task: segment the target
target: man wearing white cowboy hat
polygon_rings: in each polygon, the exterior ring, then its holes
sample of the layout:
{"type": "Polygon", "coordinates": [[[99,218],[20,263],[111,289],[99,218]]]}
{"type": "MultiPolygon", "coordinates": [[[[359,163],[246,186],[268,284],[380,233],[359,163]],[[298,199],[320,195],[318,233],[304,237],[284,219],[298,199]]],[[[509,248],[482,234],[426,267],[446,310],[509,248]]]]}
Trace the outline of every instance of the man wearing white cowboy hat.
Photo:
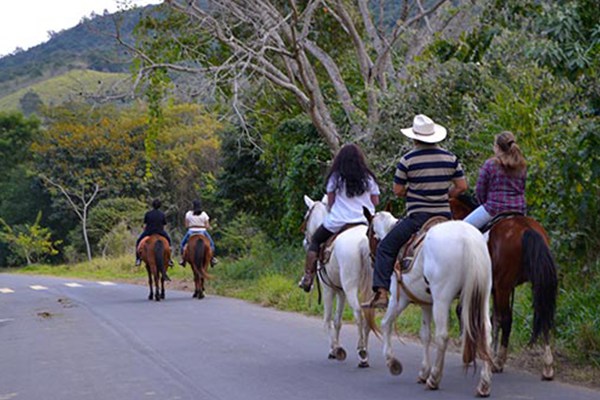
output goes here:
{"type": "Polygon", "coordinates": [[[462,167],[454,154],[436,144],[446,138],[447,130],[443,126],[436,124],[427,116],[421,114],[414,116],[412,128],[400,129],[403,134],[414,141],[414,148],[402,157],[398,164],[394,178],[393,189],[394,194],[399,197],[406,197],[406,217],[399,221],[378,245],[376,253],[373,278],[374,297],[362,306],[366,308],[387,308],[389,290],[394,264],[399,251],[413,233],[417,232],[428,219],[435,216],[451,217],[448,198],[457,196],[468,188],[462,167]]]}

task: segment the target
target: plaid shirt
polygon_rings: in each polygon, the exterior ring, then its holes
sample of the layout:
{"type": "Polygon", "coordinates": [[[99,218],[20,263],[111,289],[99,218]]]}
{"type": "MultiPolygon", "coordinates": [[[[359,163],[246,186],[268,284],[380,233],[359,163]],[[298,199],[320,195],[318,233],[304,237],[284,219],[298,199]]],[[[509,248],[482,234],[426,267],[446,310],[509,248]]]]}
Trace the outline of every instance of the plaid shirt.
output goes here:
{"type": "Polygon", "coordinates": [[[526,170],[519,174],[514,176],[508,175],[500,165],[494,158],[489,158],[483,165],[480,170],[476,188],[477,197],[479,201],[490,215],[493,216],[503,212],[514,211],[526,214],[526,209],[525,194],[526,170]]]}

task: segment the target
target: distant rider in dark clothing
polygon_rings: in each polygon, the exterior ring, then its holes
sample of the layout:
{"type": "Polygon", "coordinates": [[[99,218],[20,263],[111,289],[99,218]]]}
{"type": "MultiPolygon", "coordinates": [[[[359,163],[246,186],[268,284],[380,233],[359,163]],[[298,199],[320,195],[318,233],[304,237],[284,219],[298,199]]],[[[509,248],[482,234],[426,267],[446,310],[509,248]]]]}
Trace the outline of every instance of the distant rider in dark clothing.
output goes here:
{"type": "MultiPolygon", "coordinates": [[[[171,241],[170,237],[164,228],[167,223],[165,215],[162,211],[159,210],[161,204],[160,200],[156,199],[152,203],[153,209],[147,212],[144,217],[144,231],[141,233],[136,242],[136,261],[135,265],[138,266],[141,264],[141,260],[137,251],[139,244],[143,238],[154,234],[158,234],[166,238],[171,247],[171,241]]],[[[170,259],[170,265],[172,265],[172,261],[170,259]]]]}

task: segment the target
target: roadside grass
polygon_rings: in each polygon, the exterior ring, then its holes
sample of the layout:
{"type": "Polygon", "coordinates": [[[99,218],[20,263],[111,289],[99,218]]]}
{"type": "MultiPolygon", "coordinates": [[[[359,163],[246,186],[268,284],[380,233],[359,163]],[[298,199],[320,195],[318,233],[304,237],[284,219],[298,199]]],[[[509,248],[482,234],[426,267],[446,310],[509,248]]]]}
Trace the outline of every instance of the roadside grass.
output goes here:
{"type": "MultiPolygon", "coordinates": [[[[207,282],[207,293],[238,298],[268,307],[311,315],[322,315],[323,306],[319,304],[317,291],[306,294],[296,286],[304,264],[304,251],[299,248],[283,247],[279,248],[271,247],[263,243],[258,250],[252,249],[248,256],[238,259],[221,259],[221,263],[209,271],[214,278],[207,282]]],[[[600,281],[591,278],[583,282],[569,276],[563,276],[560,283],[555,330],[552,337],[558,379],[600,388],[600,281]]],[[[111,259],[95,259],[90,262],[68,265],[34,265],[26,267],[0,270],[6,272],[67,277],[100,280],[118,280],[146,284],[147,276],[144,266],[135,267],[133,257],[129,255],[111,259]]],[[[530,285],[521,285],[515,292],[512,334],[510,338],[509,361],[517,367],[527,369],[539,375],[541,364],[541,346],[529,346],[533,316],[530,285]]],[[[410,305],[397,321],[397,330],[400,335],[418,338],[421,320],[420,307],[410,305]]],[[[191,268],[176,266],[168,270],[173,281],[168,285],[172,289],[190,290],[193,286],[191,268]]],[[[459,330],[454,304],[451,310],[450,332],[454,345],[458,343],[459,330]]],[[[349,323],[353,318],[350,309],[346,306],[343,319],[349,323]]],[[[600,266],[595,265],[596,271],[600,270],[600,266]]]]}

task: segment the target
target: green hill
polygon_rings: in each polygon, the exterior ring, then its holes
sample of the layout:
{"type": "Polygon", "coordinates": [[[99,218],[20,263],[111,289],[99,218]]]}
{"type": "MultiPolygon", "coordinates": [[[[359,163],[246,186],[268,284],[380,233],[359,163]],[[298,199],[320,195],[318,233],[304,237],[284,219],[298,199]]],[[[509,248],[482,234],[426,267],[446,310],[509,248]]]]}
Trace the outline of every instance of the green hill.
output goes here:
{"type": "Polygon", "coordinates": [[[103,72],[118,73],[128,73],[131,65],[132,55],[114,39],[117,24],[123,39],[129,43],[135,42],[131,32],[144,13],[150,11],[153,7],[146,7],[110,14],[93,16],[89,18],[85,18],[75,27],[52,34],[51,39],[46,42],[27,50],[14,53],[0,58],[0,98],[24,89],[53,77],[60,76],[71,70],[86,69],[103,72]]]}
{"type": "Polygon", "coordinates": [[[13,111],[20,110],[20,100],[27,92],[35,92],[45,105],[56,105],[71,100],[80,99],[84,99],[92,96],[105,95],[113,91],[116,86],[123,88],[123,85],[131,85],[131,75],[124,73],[117,73],[101,72],[90,70],[72,70],[62,75],[57,76],[24,88],[4,97],[0,98],[0,111],[13,111]]]}

